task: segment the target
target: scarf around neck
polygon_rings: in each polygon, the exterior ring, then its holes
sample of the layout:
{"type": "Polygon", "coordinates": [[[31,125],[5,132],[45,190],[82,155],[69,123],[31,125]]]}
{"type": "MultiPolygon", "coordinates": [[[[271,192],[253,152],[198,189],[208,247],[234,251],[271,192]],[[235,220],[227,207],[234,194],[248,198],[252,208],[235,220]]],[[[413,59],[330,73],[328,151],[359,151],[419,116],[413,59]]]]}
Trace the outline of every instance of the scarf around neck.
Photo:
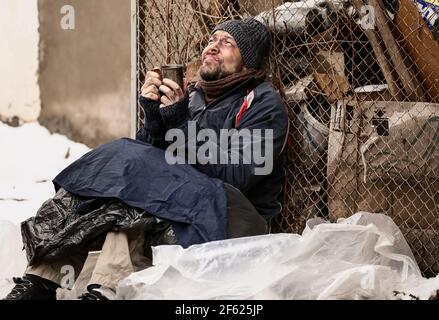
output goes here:
{"type": "Polygon", "coordinates": [[[256,85],[264,81],[266,77],[265,71],[261,70],[252,69],[249,69],[239,72],[215,81],[205,81],[201,79],[196,84],[201,87],[204,93],[205,99],[206,104],[209,104],[215,100],[219,98],[229,91],[235,88],[247,80],[253,77],[256,81],[256,85]]]}

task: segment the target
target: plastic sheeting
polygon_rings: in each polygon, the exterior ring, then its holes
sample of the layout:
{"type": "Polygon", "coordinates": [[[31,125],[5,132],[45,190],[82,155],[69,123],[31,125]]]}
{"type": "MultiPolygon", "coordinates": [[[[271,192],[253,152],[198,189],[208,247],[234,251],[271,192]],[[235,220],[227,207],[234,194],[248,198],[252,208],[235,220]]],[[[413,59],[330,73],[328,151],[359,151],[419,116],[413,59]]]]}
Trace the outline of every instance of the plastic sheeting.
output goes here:
{"type": "Polygon", "coordinates": [[[25,270],[27,263],[24,251],[22,250],[23,246],[19,226],[16,225],[8,221],[0,221],[0,298],[1,298],[7,295],[14,285],[11,277],[21,276],[25,270]]]}
{"type": "Polygon", "coordinates": [[[370,299],[388,299],[395,298],[395,291],[417,286],[424,281],[410,249],[399,229],[389,217],[381,214],[373,214],[361,212],[332,224],[319,219],[309,220],[302,236],[293,234],[274,234],[212,242],[183,249],[179,246],[161,246],[153,248],[153,267],[133,274],[120,282],[117,288],[117,298],[122,299],[370,299]]]}
{"type": "Polygon", "coordinates": [[[116,199],[92,199],[86,200],[60,188],[54,198],[47,200],[41,207],[36,215],[23,222],[21,230],[27,257],[30,264],[38,263],[42,261],[47,262],[58,260],[73,255],[81,256],[92,248],[100,249],[105,239],[105,235],[110,231],[123,231],[142,226],[146,228],[156,223],[156,218],[141,210],[126,205],[116,199]]]}

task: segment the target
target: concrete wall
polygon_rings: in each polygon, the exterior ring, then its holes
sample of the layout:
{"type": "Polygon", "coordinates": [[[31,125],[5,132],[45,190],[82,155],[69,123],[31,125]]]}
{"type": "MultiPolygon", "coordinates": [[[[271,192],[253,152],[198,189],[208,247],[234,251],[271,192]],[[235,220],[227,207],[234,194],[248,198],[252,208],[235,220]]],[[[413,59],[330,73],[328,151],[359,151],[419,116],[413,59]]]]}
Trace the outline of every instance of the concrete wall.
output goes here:
{"type": "Polygon", "coordinates": [[[76,141],[84,143],[92,147],[118,137],[129,136],[130,130],[130,0],[38,0],[40,30],[40,66],[39,82],[41,94],[42,109],[39,121],[51,130],[65,134],[76,141]],[[60,9],[65,5],[71,5],[75,10],[75,30],[64,30],[60,23],[64,15],[60,9]]]}
{"type": "Polygon", "coordinates": [[[38,19],[37,0],[0,0],[0,111],[0,120],[5,121],[18,123],[17,119],[28,121],[35,121],[38,117],[40,110],[40,103],[39,90],[37,82],[38,58],[38,19]]]}

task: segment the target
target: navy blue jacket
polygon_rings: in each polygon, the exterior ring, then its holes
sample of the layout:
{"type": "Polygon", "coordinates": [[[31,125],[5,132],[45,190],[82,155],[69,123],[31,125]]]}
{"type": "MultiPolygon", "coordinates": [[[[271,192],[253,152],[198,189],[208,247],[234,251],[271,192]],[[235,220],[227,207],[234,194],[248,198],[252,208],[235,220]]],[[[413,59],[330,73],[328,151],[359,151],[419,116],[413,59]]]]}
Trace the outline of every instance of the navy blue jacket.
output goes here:
{"type": "MultiPolygon", "coordinates": [[[[213,129],[219,138],[221,129],[249,129],[253,139],[254,129],[273,129],[273,171],[267,175],[255,175],[255,168],[259,167],[252,157],[251,163],[247,164],[242,161],[243,149],[239,148],[240,164],[202,164],[198,162],[192,165],[199,171],[213,178],[217,178],[238,188],[251,202],[262,216],[269,219],[281,212],[281,194],[284,176],[283,161],[283,153],[286,143],[288,128],[288,117],[283,102],[270,83],[263,82],[256,86],[255,79],[249,79],[233,90],[207,105],[201,88],[196,86],[190,87],[185,98],[173,105],[163,108],[159,108],[159,103],[143,97],[140,98],[140,103],[144,110],[145,116],[145,125],[137,132],[137,139],[164,149],[171,144],[165,140],[165,135],[168,129],[178,128],[188,133],[188,121],[196,121],[196,132],[206,128],[213,129]],[[253,90],[254,99],[236,127],[236,118],[248,94],[253,90]]],[[[262,136],[262,144],[270,142],[262,136]]],[[[204,142],[196,142],[198,148],[204,142]]]]}

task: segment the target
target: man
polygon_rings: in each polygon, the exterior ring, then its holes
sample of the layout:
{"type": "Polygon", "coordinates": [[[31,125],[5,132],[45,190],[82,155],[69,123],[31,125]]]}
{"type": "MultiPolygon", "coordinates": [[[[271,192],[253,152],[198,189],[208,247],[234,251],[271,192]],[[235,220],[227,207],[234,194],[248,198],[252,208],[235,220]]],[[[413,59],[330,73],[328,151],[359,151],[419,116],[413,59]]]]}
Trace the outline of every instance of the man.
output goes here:
{"type": "Polygon", "coordinates": [[[63,281],[62,267],[72,266],[75,271],[83,270],[77,279],[88,283],[87,291],[81,299],[102,299],[113,293],[119,280],[147,266],[148,248],[152,245],[177,243],[185,247],[193,244],[222,239],[262,234],[266,232],[266,222],[281,211],[280,198],[283,179],[282,152],[285,146],[288,128],[288,118],[280,97],[265,79],[262,63],[269,50],[269,33],[263,25],[254,19],[225,22],[216,27],[202,55],[202,65],[199,70],[199,81],[184,92],[173,80],[161,78],[159,73],[152,71],[148,72],[141,94],[140,102],[145,114],[145,125],[137,133],[137,140],[121,139],[98,147],[68,167],[53,180],[58,194],[42,206],[36,216],[22,224],[23,240],[29,262],[24,278],[15,278],[16,286],[6,299],[54,299],[56,290],[63,281]],[[103,248],[95,264],[86,259],[87,251],[102,245],[103,241],[103,248]],[[85,270],[92,270],[91,275],[85,280],[85,270]]]}

